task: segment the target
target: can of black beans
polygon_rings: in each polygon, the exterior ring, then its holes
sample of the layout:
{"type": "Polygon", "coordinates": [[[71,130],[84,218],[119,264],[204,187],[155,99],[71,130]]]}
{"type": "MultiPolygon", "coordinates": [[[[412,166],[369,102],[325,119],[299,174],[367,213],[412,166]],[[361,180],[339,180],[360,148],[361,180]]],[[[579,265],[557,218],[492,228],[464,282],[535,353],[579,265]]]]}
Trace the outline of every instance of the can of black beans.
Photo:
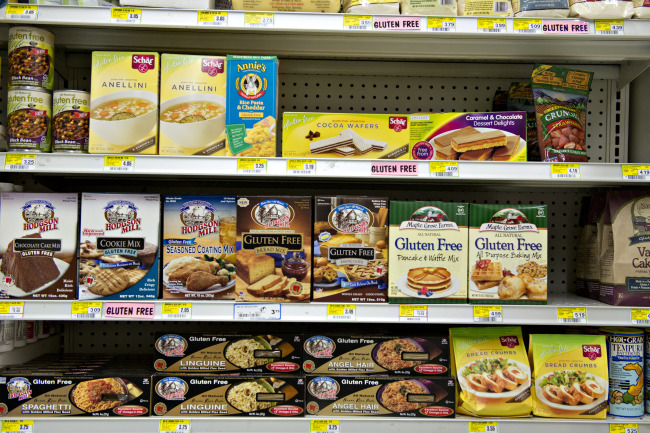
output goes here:
{"type": "Polygon", "coordinates": [[[7,116],[7,146],[9,151],[49,152],[51,148],[51,131],[52,95],[47,91],[31,87],[10,87],[8,91],[7,116]]]}
{"type": "Polygon", "coordinates": [[[90,96],[89,92],[74,90],[60,90],[54,92],[53,97],[52,145],[52,152],[67,152],[84,153],[88,152],[89,122],[89,112],[90,96]]]}
{"type": "Polygon", "coordinates": [[[54,35],[50,32],[36,27],[13,27],[9,29],[8,46],[8,68],[9,86],[23,86],[36,87],[52,91],[54,87],[54,35]]]}

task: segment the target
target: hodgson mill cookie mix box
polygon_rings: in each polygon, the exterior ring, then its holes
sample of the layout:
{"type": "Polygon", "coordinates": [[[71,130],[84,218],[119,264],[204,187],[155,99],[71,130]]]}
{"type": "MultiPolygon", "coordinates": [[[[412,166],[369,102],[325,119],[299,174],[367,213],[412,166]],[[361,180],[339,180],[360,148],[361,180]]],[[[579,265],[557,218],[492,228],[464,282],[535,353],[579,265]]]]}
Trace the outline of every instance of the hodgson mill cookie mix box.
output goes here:
{"type": "Polygon", "coordinates": [[[312,231],[312,208],[310,196],[248,196],[237,198],[236,302],[309,302],[311,293],[312,231]]]}
{"type": "Polygon", "coordinates": [[[548,213],[546,205],[519,205],[515,208],[496,204],[470,204],[469,255],[469,303],[526,304],[547,304],[547,276],[548,272],[547,251],[547,217],[548,213]]]}
{"type": "Polygon", "coordinates": [[[158,126],[159,57],[157,53],[147,52],[138,53],[132,52],[92,52],[89,146],[89,153],[125,153],[156,154],[158,150],[157,142],[158,126]]]}
{"type": "Polygon", "coordinates": [[[120,194],[82,193],[81,207],[79,258],[79,278],[78,299],[85,300],[101,298],[108,299],[133,300],[158,299],[159,267],[160,215],[160,196],[156,194],[120,194]]]}
{"type": "Polygon", "coordinates": [[[171,195],[164,198],[163,219],[162,277],[163,289],[163,298],[184,299],[235,299],[236,196],[175,196],[171,195]]]}
{"type": "Polygon", "coordinates": [[[313,302],[363,302],[374,303],[387,301],[388,266],[387,233],[388,197],[330,196],[316,196],[315,201],[314,245],[313,302]]]}
{"type": "Polygon", "coordinates": [[[467,204],[461,203],[390,201],[390,252],[389,257],[391,266],[388,294],[390,303],[411,304],[434,303],[466,303],[468,290],[467,272],[468,264],[468,233],[469,211],[467,204]]]}

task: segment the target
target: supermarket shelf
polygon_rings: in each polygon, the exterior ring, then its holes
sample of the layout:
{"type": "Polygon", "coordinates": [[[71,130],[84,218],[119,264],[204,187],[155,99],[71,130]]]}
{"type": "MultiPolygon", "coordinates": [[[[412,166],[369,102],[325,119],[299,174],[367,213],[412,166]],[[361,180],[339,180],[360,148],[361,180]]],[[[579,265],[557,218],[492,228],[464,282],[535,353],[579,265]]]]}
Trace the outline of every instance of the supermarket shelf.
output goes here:
{"type": "Polygon", "coordinates": [[[61,334],[57,334],[22,347],[16,348],[9,352],[0,353],[0,367],[12,364],[21,364],[42,355],[50,353],[59,353],[61,348],[63,335],[61,334]]]}

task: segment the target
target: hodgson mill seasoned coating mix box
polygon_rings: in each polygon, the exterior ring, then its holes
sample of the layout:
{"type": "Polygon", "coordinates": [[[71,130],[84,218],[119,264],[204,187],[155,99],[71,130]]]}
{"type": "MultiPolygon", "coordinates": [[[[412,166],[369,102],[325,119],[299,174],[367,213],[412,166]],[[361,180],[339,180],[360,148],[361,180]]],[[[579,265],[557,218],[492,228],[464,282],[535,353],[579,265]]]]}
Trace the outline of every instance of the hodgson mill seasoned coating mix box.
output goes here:
{"type": "Polygon", "coordinates": [[[235,299],[236,196],[175,196],[165,196],[163,212],[163,235],[162,268],[163,298],[186,299],[235,299]]]}
{"type": "Polygon", "coordinates": [[[90,119],[89,144],[89,153],[130,153],[157,154],[158,115],[159,57],[157,53],[147,52],[92,52],[90,119]]]}
{"type": "Polygon", "coordinates": [[[315,196],[314,249],[313,302],[366,302],[370,303],[387,302],[388,267],[387,233],[388,197],[340,196],[315,196]]]}
{"type": "Polygon", "coordinates": [[[390,303],[411,304],[434,303],[466,303],[468,291],[467,271],[468,265],[468,233],[469,211],[467,204],[461,203],[390,201],[390,267],[388,295],[390,303]]]}
{"type": "Polygon", "coordinates": [[[312,209],[310,196],[248,196],[237,198],[236,302],[309,302],[311,293],[312,229],[312,209]]]}
{"type": "Polygon", "coordinates": [[[548,245],[547,237],[548,213],[546,205],[519,205],[515,207],[495,204],[470,204],[469,255],[469,303],[547,304],[547,251],[548,245]]]}

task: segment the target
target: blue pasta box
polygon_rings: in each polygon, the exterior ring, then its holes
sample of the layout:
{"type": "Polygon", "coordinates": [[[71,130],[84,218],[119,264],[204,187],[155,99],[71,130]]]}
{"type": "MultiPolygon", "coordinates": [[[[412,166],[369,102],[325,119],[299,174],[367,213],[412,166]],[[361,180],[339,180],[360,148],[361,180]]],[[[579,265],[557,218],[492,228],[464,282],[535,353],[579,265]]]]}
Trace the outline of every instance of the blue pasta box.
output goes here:
{"type": "Polygon", "coordinates": [[[226,150],[226,156],[261,157],[276,157],[276,133],[278,94],[278,61],[276,56],[249,56],[227,55],[227,95],[226,128],[228,143],[226,150]]]}

